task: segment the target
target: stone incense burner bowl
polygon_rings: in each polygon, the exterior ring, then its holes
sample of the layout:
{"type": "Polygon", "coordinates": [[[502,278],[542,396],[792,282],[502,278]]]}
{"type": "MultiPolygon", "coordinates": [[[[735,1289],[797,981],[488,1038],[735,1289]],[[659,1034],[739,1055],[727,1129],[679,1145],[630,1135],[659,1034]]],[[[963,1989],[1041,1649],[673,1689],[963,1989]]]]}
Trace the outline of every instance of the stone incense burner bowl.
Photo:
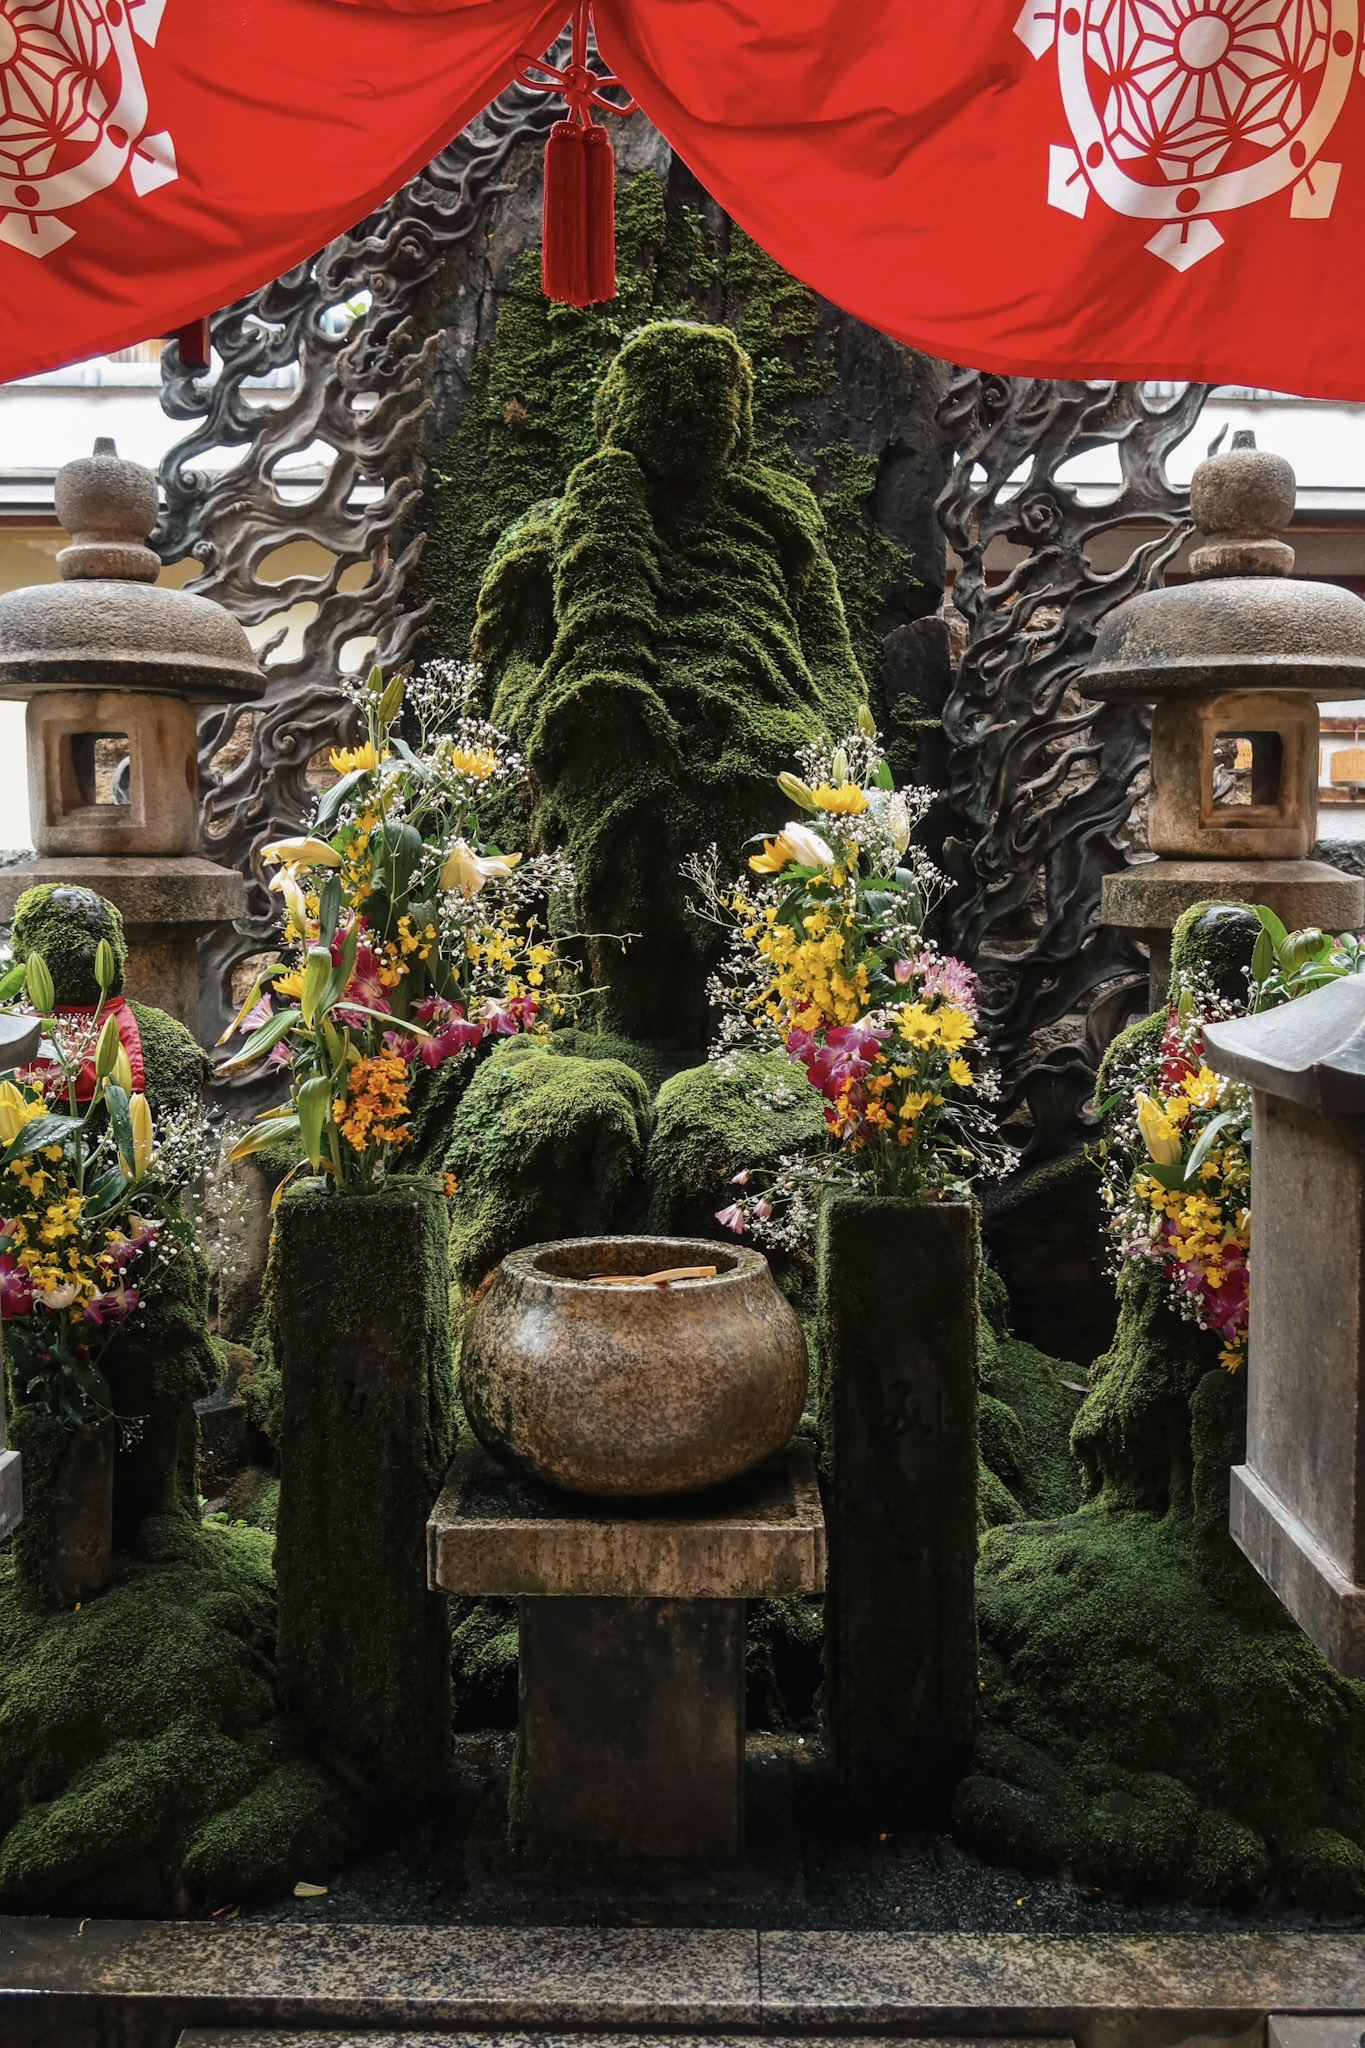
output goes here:
{"type": "Polygon", "coordinates": [[[485,1448],[516,1470],[567,1491],[609,1496],[655,1496],[706,1489],[740,1475],[786,1444],[802,1412],[808,1375],[802,1330],[758,1252],[700,1241],[623,1236],[562,1240],[525,1249],[505,1258],[467,1327],[461,1362],[461,1391],[469,1422],[485,1448]],[[642,1285],[613,1282],[691,1267],[715,1267],[715,1276],[642,1285]]]}

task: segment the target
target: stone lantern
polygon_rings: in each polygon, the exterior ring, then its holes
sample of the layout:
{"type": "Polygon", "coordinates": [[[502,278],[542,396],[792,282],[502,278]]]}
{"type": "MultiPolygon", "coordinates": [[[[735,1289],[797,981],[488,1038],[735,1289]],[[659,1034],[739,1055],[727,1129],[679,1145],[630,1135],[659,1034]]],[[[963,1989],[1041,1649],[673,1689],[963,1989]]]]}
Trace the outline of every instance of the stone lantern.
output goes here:
{"type": "Polygon", "coordinates": [[[1203,541],[1189,557],[1193,582],[1140,594],[1108,614],[1081,686],[1092,698],[1153,703],[1148,840],[1156,857],[1104,877],[1102,921],[1131,929],[1149,945],[1152,1007],[1165,1005],[1171,932],[1182,911],[1204,898],[1266,904],[1291,928],[1348,929],[1365,922],[1365,883],[1308,857],[1317,838],[1318,700],[1365,697],[1365,602],[1339,586],[1290,578],[1295,552],[1276,536],[1293,517],[1295,474],[1283,457],[1257,450],[1252,433],[1237,433],[1231,449],[1199,464],[1191,484],[1191,511],[1203,541]]]}
{"type": "Polygon", "coordinates": [[[1347,976],[1283,1006],[1252,1017],[1204,1027],[1205,1056],[1212,1068],[1251,1085],[1253,1102],[1247,1461],[1232,1470],[1231,1531],[1238,1545],[1333,1667],[1347,1677],[1365,1677],[1365,976],[1347,976]]]}
{"type": "Polygon", "coordinates": [[[62,582],[27,587],[0,597],[0,698],[26,700],[30,810],[36,858],[0,872],[0,918],[10,918],[22,891],[42,881],[88,886],[113,902],[123,914],[129,950],[128,982],[138,995],[198,1029],[198,948],[201,935],[246,911],[244,878],[202,857],[199,848],[196,706],[254,700],[265,683],[242,627],[223,607],[190,592],[156,585],[161,561],[145,543],[159,510],[155,476],[144,467],[118,457],[113,440],[99,439],[92,456],[67,464],[55,478],[55,510],[73,540],[57,557],[62,582]]]}

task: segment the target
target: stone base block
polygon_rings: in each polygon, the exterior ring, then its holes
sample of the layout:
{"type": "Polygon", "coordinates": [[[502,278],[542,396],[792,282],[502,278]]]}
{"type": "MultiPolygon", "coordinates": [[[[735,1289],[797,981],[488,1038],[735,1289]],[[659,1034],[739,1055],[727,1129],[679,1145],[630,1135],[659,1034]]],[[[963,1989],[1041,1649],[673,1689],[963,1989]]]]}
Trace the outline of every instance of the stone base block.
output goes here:
{"type": "Polygon", "coordinates": [[[127,988],[133,998],[166,1011],[199,1035],[199,940],[219,925],[246,915],[246,884],[240,874],[201,857],[163,857],[65,855],[52,858],[36,858],[0,871],[0,922],[11,921],[18,898],[29,888],[46,882],[88,887],[114,903],[123,916],[128,947],[127,988]]]}
{"type": "Polygon", "coordinates": [[[1336,1671],[1349,1678],[1365,1678],[1365,1587],[1348,1580],[1302,1524],[1248,1466],[1232,1470],[1230,1528],[1235,1541],[1290,1614],[1336,1671]]]}
{"type": "Polygon", "coordinates": [[[20,1454],[16,1451],[0,1449],[0,1541],[6,1537],[19,1525],[23,1511],[21,1465],[20,1454]]]}
{"type": "Polygon", "coordinates": [[[1160,859],[1120,869],[1103,877],[1101,922],[1134,931],[1150,948],[1150,999],[1154,1010],[1165,1004],[1170,972],[1170,934],[1181,915],[1195,903],[1207,900],[1266,905],[1292,930],[1313,926],[1332,932],[1358,929],[1365,921],[1365,880],[1315,860],[1174,860],[1160,859]]]}
{"type": "Polygon", "coordinates": [[[742,1849],[743,1809],[745,1603],[738,1599],[527,1598],[520,1601],[518,1768],[512,1805],[514,1827],[535,1855],[572,1858],[730,1860],[742,1849]]]}

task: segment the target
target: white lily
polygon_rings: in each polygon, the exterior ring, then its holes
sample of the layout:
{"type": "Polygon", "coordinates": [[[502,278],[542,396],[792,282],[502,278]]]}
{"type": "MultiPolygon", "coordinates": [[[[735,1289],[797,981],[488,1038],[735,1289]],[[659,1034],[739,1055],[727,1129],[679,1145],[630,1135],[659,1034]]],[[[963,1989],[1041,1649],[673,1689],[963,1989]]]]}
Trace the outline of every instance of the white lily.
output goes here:
{"type": "Polygon", "coordinates": [[[452,847],[441,869],[439,885],[442,892],[451,893],[457,890],[467,898],[475,896],[488,881],[506,879],[520,860],[520,854],[479,857],[465,841],[459,839],[452,847]]]}
{"type": "Polygon", "coordinates": [[[286,867],[295,875],[313,866],[340,867],[343,858],[324,840],[311,836],[275,841],[261,849],[264,861],[286,867]]]}
{"type": "Polygon", "coordinates": [[[802,824],[794,821],[787,823],[775,840],[765,842],[762,854],[751,857],[749,865],[755,872],[779,874],[790,862],[806,866],[832,868],[836,859],[833,851],[821,836],[802,824]]]}

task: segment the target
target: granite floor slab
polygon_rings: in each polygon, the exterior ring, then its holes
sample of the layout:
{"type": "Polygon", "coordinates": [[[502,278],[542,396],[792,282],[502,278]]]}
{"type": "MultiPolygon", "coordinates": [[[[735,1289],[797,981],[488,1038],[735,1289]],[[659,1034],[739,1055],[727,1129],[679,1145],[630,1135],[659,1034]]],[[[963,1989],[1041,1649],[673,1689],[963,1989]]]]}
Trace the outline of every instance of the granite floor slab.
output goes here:
{"type": "Polygon", "coordinates": [[[981,2031],[1066,2034],[1086,2048],[1248,2035],[1260,2042],[1269,2013],[1355,2011],[1365,2000],[1365,1937],[1355,1935],[1279,1934],[1077,1936],[847,1933],[765,1932],[760,1938],[763,2022],[772,2028],[810,2033],[826,2029],[960,2034],[981,2031]]]}
{"type": "Polygon", "coordinates": [[[757,1934],[746,1930],[524,1929],[274,1923],[82,1922],[0,1919],[0,2040],[6,2048],[172,2048],[183,2028],[210,2025],[282,2029],[324,2025],[454,2032],[464,2029],[745,2029],[759,2025],[757,1934]]]}
{"type": "Polygon", "coordinates": [[[935,2044],[1095,2048],[1263,2048],[1269,2015],[1345,2015],[1365,2008],[1365,1934],[1287,1934],[1060,1936],[591,1928],[426,1927],[372,1924],[84,1922],[0,1919],[0,2041],[4,2048],[174,2048],[184,2028],[193,2048],[288,2048],[348,2048],[357,2030],[371,2048],[477,2048],[494,2036],[500,2048],[607,2048],[628,2048],[637,2036],[669,2037],[680,2048],[742,2048],[741,2036],[762,2033],[773,2048],[832,2048],[835,2035],[935,2044]]]}

